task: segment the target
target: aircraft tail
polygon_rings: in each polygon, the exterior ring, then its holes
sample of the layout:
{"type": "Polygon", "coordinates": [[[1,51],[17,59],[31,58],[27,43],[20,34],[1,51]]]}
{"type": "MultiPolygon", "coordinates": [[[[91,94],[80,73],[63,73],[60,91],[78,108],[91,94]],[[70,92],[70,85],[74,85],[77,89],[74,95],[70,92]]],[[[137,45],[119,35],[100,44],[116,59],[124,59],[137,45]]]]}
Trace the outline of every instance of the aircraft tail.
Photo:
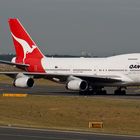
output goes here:
{"type": "Polygon", "coordinates": [[[27,60],[31,59],[29,58],[33,58],[40,59],[44,57],[44,56],[35,43],[31,38],[30,36],[22,25],[18,19],[14,18],[15,19],[11,18],[10,18],[8,22],[9,22],[10,29],[13,40],[14,46],[15,46],[16,56],[16,63],[21,63],[25,64],[27,60]]]}

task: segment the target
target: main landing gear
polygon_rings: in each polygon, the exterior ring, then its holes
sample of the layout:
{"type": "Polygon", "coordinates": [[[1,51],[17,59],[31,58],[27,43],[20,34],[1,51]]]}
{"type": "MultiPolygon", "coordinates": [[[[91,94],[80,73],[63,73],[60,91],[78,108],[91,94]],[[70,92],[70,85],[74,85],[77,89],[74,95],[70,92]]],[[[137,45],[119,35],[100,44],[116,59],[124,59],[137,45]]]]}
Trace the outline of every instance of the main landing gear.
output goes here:
{"type": "Polygon", "coordinates": [[[126,87],[123,91],[122,88],[123,87],[120,87],[114,91],[114,94],[117,95],[126,95],[126,89],[125,91],[126,87]]]}
{"type": "MultiPolygon", "coordinates": [[[[92,88],[94,87],[90,87],[85,91],[79,91],[79,95],[106,95],[107,93],[107,91],[103,89],[105,87],[98,87],[94,88],[96,87],[92,88]]],[[[114,91],[114,95],[126,95],[126,87],[119,87],[114,91]]]]}
{"type": "Polygon", "coordinates": [[[106,95],[107,93],[107,91],[102,89],[104,88],[103,87],[93,88],[92,87],[87,90],[85,91],[79,91],[79,95],[106,95]]]}
{"type": "Polygon", "coordinates": [[[103,88],[94,90],[94,94],[97,95],[106,95],[107,93],[107,91],[102,89],[103,88]]]}

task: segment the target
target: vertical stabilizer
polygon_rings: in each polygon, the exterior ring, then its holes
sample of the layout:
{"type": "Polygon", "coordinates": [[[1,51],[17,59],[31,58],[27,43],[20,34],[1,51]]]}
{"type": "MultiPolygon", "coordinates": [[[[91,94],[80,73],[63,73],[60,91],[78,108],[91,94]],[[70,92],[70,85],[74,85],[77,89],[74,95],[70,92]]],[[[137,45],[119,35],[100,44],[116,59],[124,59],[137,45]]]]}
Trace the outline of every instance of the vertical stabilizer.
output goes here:
{"type": "Polygon", "coordinates": [[[43,58],[44,56],[35,43],[31,38],[30,36],[22,25],[18,19],[14,18],[15,19],[9,19],[9,23],[11,34],[13,39],[14,47],[15,45],[16,57],[16,62],[21,63],[25,63],[26,61],[26,59],[34,58],[39,59],[43,58]]]}

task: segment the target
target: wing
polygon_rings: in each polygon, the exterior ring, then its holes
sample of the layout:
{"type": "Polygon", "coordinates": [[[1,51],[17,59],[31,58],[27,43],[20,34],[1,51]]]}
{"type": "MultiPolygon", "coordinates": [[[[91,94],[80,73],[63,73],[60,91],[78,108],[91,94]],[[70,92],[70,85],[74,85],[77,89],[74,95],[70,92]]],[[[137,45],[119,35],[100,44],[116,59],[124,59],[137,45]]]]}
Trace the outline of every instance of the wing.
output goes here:
{"type": "MultiPolygon", "coordinates": [[[[123,82],[123,78],[121,76],[111,75],[91,75],[93,76],[89,75],[81,75],[75,74],[77,75],[71,74],[73,75],[65,74],[56,74],[58,73],[54,74],[43,73],[29,72],[20,72],[23,73],[25,75],[31,76],[35,78],[43,78],[51,80],[56,80],[56,81],[58,80],[60,82],[66,82],[70,76],[79,78],[83,80],[85,80],[89,82],[96,83],[94,82],[99,83],[106,83],[119,82],[123,82]]],[[[9,76],[12,77],[17,76],[15,75],[19,74],[19,72],[0,72],[0,74],[4,74],[9,76]]]]}

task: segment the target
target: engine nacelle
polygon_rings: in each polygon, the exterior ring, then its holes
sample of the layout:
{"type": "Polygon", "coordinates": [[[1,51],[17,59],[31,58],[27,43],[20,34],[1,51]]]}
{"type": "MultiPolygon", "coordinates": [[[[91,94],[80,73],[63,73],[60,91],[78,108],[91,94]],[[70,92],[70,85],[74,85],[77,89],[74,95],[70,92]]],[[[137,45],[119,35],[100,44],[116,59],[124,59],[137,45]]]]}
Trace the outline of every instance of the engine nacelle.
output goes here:
{"type": "Polygon", "coordinates": [[[88,88],[88,83],[86,81],[78,79],[74,80],[69,81],[66,85],[66,88],[70,90],[84,91],[86,91],[88,88]]]}
{"type": "Polygon", "coordinates": [[[33,87],[34,83],[34,80],[31,78],[26,76],[24,77],[20,77],[14,80],[13,85],[16,87],[24,88],[28,88],[33,87]]]}

